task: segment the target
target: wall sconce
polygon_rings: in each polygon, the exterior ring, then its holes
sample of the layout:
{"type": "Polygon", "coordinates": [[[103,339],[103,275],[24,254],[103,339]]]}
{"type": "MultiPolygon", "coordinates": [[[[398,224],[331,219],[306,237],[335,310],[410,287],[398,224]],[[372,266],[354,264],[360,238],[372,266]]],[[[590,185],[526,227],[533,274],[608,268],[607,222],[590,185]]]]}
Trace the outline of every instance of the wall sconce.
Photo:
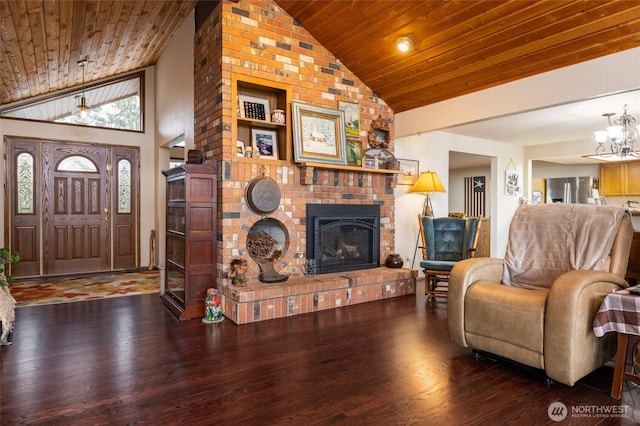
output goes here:
{"type": "Polygon", "coordinates": [[[414,49],[414,43],[412,39],[408,36],[401,36],[396,39],[396,46],[399,51],[403,53],[406,53],[414,49]]]}

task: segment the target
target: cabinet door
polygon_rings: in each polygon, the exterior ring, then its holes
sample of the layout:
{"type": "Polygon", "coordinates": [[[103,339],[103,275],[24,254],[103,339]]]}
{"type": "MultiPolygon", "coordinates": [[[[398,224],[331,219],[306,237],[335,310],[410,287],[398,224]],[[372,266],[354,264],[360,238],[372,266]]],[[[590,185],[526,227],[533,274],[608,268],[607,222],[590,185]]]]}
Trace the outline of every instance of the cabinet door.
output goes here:
{"type": "Polygon", "coordinates": [[[626,166],[626,195],[640,195],[640,163],[627,163],[626,166]]]}
{"type": "Polygon", "coordinates": [[[617,196],[624,195],[624,182],[625,178],[624,173],[624,165],[620,164],[609,164],[600,166],[600,194],[604,196],[617,196]]]}

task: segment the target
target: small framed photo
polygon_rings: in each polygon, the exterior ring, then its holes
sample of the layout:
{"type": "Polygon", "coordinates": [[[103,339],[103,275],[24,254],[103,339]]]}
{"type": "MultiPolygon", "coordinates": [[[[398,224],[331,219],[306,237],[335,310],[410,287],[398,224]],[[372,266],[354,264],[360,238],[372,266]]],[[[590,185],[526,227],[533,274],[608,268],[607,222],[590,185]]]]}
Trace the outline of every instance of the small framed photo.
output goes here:
{"type": "Polygon", "coordinates": [[[245,95],[238,95],[238,105],[241,118],[261,120],[265,121],[270,120],[271,113],[268,99],[259,98],[245,95]]]}
{"type": "Polygon", "coordinates": [[[347,148],[347,164],[354,166],[362,166],[362,153],[361,142],[358,140],[346,140],[347,148]]]}
{"type": "Polygon", "coordinates": [[[397,183],[403,185],[413,185],[416,181],[419,174],[419,160],[398,159],[399,163],[399,168],[400,174],[398,175],[398,179],[397,183]]]}
{"type": "Polygon", "coordinates": [[[251,128],[252,140],[252,145],[254,153],[259,153],[260,158],[278,160],[277,135],[275,131],[256,128],[251,128]]]}
{"type": "Polygon", "coordinates": [[[363,160],[363,166],[364,168],[377,169],[378,165],[377,163],[378,163],[377,159],[373,157],[365,157],[363,160]]]}
{"type": "Polygon", "coordinates": [[[245,149],[246,147],[244,142],[240,140],[237,140],[237,157],[244,157],[245,155],[245,149]]]}

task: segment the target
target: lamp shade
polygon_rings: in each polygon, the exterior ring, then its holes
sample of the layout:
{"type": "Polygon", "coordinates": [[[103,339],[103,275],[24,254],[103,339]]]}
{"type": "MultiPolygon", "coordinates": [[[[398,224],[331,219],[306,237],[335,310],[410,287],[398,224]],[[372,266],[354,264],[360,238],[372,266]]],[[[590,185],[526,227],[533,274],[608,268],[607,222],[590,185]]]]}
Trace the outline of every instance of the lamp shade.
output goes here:
{"type": "Polygon", "coordinates": [[[430,171],[421,172],[416,182],[413,186],[409,191],[411,193],[429,194],[430,193],[445,193],[446,190],[436,172],[430,171]]]}

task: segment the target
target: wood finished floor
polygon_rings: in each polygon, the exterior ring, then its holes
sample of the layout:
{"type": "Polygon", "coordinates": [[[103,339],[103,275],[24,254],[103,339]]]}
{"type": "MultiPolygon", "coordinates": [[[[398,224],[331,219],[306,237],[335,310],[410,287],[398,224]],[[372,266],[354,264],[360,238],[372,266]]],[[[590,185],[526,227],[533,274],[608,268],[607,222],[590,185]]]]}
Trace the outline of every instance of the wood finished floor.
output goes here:
{"type": "Polygon", "coordinates": [[[608,395],[612,371],[605,367],[573,387],[556,384],[548,387],[541,373],[484,359],[474,360],[470,350],[452,345],[448,340],[446,325],[446,301],[426,304],[420,283],[417,296],[409,296],[236,327],[230,320],[208,326],[197,320],[178,322],[161,304],[157,294],[142,295],[58,305],[19,308],[12,346],[1,348],[0,420],[2,424],[92,425],[111,424],[261,425],[265,424],[470,425],[622,424],[619,418],[568,418],[562,423],[553,423],[546,413],[550,403],[559,401],[567,405],[618,406],[608,395]]]}

